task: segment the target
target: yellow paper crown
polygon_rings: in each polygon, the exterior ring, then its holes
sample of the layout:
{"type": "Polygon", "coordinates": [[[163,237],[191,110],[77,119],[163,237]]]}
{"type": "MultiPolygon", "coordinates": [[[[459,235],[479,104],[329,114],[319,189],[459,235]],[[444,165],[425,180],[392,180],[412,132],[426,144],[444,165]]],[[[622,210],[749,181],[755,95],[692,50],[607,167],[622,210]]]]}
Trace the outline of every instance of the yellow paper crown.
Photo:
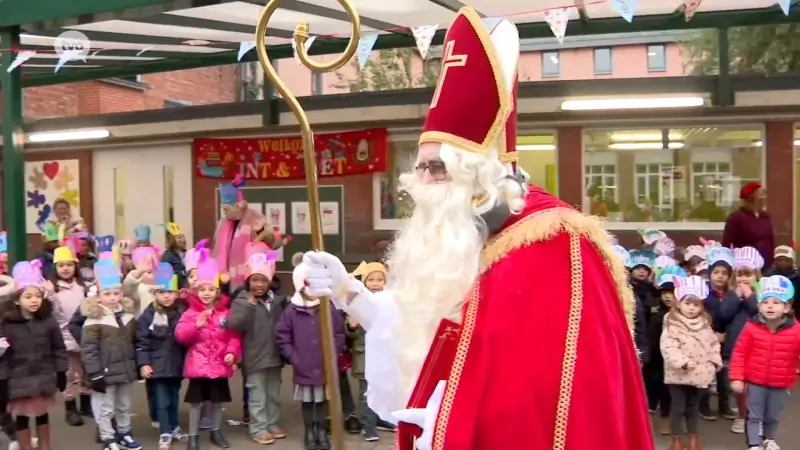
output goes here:
{"type": "Polygon", "coordinates": [[[61,262],[73,262],[77,261],[77,259],[70,248],[67,246],[62,246],[54,249],[53,263],[57,264],[61,262]]]}
{"type": "Polygon", "coordinates": [[[359,265],[350,275],[355,276],[367,277],[369,275],[376,272],[379,272],[387,276],[388,272],[386,268],[382,263],[378,262],[372,262],[368,263],[363,260],[359,265]]]}
{"type": "Polygon", "coordinates": [[[184,234],[178,224],[173,222],[168,222],[165,226],[168,233],[173,236],[176,236],[184,234]]]}

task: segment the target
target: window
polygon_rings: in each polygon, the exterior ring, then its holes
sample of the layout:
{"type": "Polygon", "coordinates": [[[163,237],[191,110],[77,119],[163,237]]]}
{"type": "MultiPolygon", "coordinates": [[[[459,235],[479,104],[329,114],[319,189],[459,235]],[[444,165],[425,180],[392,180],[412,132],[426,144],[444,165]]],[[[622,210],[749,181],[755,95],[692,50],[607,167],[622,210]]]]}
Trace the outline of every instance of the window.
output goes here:
{"type": "Polygon", "coordinates": [[[133,76],[128,76],[116,77],[115,79],[128,82],[135,83],[142,83],[142,79],[141,75],[131,75],[133,76]]]}
{"type": "Polygon", "coordinates": [[[677,128],[642,130],[589,131],[584,132],[584,179],[586,192],[583,208],[584,212],[607,217],[610,229],[627,230],[646,228],[701,230],[721,230],[728,214],[738,207],[738,192],[741,186],[750,181],[763,179],[762,167],[763,151],[759,144],[762,133],[760,128],[717,127],[712,125],[695,128],[677,128]]]}
{"type": "Polygon", "coordinates": [[[612,64],[612,48],[594,48],[594,74],[611,74],[613,69],[612,64]]]}
{"type": "Polygon", "coordinates": [[[556,136],[550,132],[545,132],[541,133],[519,135],[517,138],[517,166],[527,173],[530,178],[530,182],[545,189],[552,194],[557,195],[558,185],[556,165],[557,161],[557,153],[556,136]]]}
{"type": "Polygon", "coordinates": [[[560,67],[559,52],[542,52],[542,77],[556,77],[560,76],[560,67]]]}
{"type": "Polygon", "coordinates": [[[323,95],[324,91],[323,84],[323,72],[311,72],[311,95],[323,95]]]}
{"type": "Polygon", "coordinates": [[[662,44],[658,45],[649,45],[647,48],[647,59],[648,71],[666,71],[667,67],[666,54],[666,46],[662,44]]]}
{"type": "Polygon", "coordinates": [[[177,100],[164,100],[164,108],[179,108],[189,106],[193,105],[189,102],[177,100]]]}
{"type": "Polygon", "coordinates": [[[378,196],[374,200],[375,209],[374,214],[375,229],[399,229],[399,220],[409,217],[413,208],[413,204],[409,195],[398,190],[398,179],[401,174],[412,171],[416,157],[417,141],[405,141],[399,142],[390,142],[390,166],[388,172],[381,174],[375,174],[374,181],[373,195],[378,196]]]}

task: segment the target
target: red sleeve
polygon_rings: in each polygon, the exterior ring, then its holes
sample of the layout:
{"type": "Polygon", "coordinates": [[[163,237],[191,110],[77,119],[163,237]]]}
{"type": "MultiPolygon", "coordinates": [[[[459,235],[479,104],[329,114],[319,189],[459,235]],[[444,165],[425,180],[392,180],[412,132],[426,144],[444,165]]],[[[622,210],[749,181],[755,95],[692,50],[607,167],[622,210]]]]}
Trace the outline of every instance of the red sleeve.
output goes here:
{"type": "Polygon", "coordinates": [[[729,368],[729,379],[732,381],[745,381],[745,368],[747,356],[751,352],[753,337],[753,324],[747,323],[738,338],[731,357],[729,368]]]}
{"type": "Polygon", "coordinates": [[[734,247],[739,247],[738,243],[740,242],[741,214],[739,211],[735,211],[729,215],[729,216],[725,223],[722,240],[722,246],[727,248],[734,247]]]}

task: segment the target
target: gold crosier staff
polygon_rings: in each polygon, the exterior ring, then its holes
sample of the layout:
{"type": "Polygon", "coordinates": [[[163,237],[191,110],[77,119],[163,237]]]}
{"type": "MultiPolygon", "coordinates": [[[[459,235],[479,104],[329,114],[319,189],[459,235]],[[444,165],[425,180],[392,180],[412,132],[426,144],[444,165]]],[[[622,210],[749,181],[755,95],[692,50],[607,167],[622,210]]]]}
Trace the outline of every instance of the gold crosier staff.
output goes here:
{"type": "MultiPolygon", "coordinates": [[[[256,28],[256,49],[260,64],[270,82],[280,93],[289,106],[300,126],[302,137],[311,229],[312,248],[319,251],[324,250],[322,227],[321,223],[316,161],[313,133],[307,115],[296,98],[281,79],[268,57],[266,43],[266,31],[269,20],[280,4],[280,0],[270,0],[261,15],[256,28]]],[[[333,333],[332,309],[328,300],[324,298],[320,301],[321,331],[329,413],[331,418],[332,450],[344,450],[343,422],[339,386],[339,373],[333,333]]],[[[311,60],[305,49],[305,43],[309,36],[309,26],[307,22],[301,22],[296,28],[293,36],[298,58],[309,70],[324,72],[333,71],[341,68],[351,60],[357,49],[360,31],[360,17],[348,0],[337,0],[346,12],[351,23],[352,33],[346,49],[336,60],[326,63],[319,63],[311,60]]]]}

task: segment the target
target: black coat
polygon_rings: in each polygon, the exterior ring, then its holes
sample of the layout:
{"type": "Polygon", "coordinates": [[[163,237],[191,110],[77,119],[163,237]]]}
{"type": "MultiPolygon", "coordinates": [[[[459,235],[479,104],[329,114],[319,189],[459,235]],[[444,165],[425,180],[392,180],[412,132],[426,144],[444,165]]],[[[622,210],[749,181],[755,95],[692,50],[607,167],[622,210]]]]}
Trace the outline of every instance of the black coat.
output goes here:
{"type": "Polygon", "coordinates": [[[152,378],[182,378],[185,358],[185,347],[181,346],[175,339],[174,332],[178,322],[185,308],[181,302],[176,301],[174,307],[166,312],[168,322],[168,326],[155,326],[153,322],[156,314],[156,303],[152,303],[145,309],[138,319],[136,338],[136,360],[139,367],[148,365],[153,369],[152,378]]]}
{"type": "Polygon", "coordinates": [[[9,400],[56,394],[58,389],[56,381],[58,372],[67,373],[67,354],[59,326],[52,314],[52,310],[49,300],[44,300],[42,306],[31,320],[23,317],[18,307],[9,301],[4,305],[0,314],[2,333],[10,345],[0,360],[0,378],[7,380],[8,386],[8,396],[9,400]]]}

